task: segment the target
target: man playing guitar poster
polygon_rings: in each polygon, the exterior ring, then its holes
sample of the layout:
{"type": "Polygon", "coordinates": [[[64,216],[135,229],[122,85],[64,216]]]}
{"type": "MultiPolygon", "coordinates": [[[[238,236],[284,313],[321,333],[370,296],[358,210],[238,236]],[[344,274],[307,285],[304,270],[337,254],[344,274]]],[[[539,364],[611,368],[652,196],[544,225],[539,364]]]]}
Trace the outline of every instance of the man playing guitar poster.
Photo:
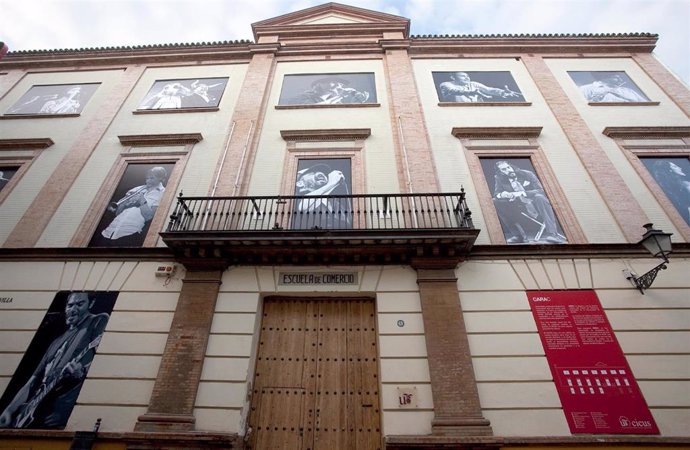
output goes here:
{"type": "Polygon", "coordinates": [[[95,295],[84,292],[73,292],[68,295],[64,315],[66,330],[51,343],[32,375],[10,402],[0,416],[0,428],[42,428],[63,429],[66,424],[94,356],[96,348],[103,333],[109,317],[107,313],[93,314],[90,311],[95,301],[95,295]]]}

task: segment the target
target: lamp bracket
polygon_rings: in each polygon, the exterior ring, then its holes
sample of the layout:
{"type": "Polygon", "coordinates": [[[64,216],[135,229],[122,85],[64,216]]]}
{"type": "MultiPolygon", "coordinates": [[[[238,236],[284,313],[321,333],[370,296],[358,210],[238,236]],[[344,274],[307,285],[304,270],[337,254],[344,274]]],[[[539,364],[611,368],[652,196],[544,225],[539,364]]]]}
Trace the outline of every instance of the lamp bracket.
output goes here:
{"type": "Polygon", "coordinates": [[[626,278],[630,280],[640,291],[643,295],[646,288],[647,290],[651,286],[655,279],[659,271],[667,269],[667,260],[666,260],[639,277],[635,276],[633,272],[626,271],[626,278]]]}

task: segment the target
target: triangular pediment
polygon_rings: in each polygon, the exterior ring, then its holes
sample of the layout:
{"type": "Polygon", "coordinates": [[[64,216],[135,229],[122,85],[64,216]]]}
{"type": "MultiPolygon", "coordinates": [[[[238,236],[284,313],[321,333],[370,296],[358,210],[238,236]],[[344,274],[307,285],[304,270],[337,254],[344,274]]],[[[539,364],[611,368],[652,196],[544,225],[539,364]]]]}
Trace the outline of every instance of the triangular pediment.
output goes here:
{"type": "Polygon", "coordinates": [[[392,29],[399,29],[406,38],[409,33],[409,20],[403,17],[332,2],[286,14],[251,24],[256,40],[260,36],[275,34],[283,35],[287,32],[291,33],[308,34],[332,27],[340,28],[342,32],[349,28],[356,29],[365,28],[371,30],[379,27],[388,31],[392,29]]]}
{"type": "Polygon", "coordinates": [[[359,23],[368,23],[368,21],[358,18],[349,17],[341,14],[330,13],[324,15],[304,20],[296,24],[304,25],[311,24],[336,24],[359,23]]]}

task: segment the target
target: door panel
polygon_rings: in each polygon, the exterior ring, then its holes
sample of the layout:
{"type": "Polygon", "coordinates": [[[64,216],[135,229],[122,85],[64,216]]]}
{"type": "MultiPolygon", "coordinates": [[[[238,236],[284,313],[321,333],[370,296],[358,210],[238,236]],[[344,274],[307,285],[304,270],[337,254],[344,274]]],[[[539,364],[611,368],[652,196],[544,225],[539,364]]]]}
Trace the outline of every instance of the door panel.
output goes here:
{"type": "Polygon", "coordinates": [[[297,299],[276,297],[265,299],[250,418],[252,433],[250,440],[254,449],[319,450],[358,449],[381,449],[378,385],[378,370],[374,302],[370,299],[297,299]]]}

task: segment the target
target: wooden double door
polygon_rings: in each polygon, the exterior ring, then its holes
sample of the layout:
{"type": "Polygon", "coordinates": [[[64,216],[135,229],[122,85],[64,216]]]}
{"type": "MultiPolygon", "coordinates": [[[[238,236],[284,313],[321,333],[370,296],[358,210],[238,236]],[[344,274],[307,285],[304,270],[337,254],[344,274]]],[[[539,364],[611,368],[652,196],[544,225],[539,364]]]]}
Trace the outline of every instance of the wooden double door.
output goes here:
{"type": "Polygon", "coordinates": [[[381,448],[379,389],[375,311],[373,299],[349,299],[335,298],[303,299],[270,297],[265,299],[249,419],[251,429],[250,448],[257,450],[279,449],[294,450],[376,450],[381,448]]]}

